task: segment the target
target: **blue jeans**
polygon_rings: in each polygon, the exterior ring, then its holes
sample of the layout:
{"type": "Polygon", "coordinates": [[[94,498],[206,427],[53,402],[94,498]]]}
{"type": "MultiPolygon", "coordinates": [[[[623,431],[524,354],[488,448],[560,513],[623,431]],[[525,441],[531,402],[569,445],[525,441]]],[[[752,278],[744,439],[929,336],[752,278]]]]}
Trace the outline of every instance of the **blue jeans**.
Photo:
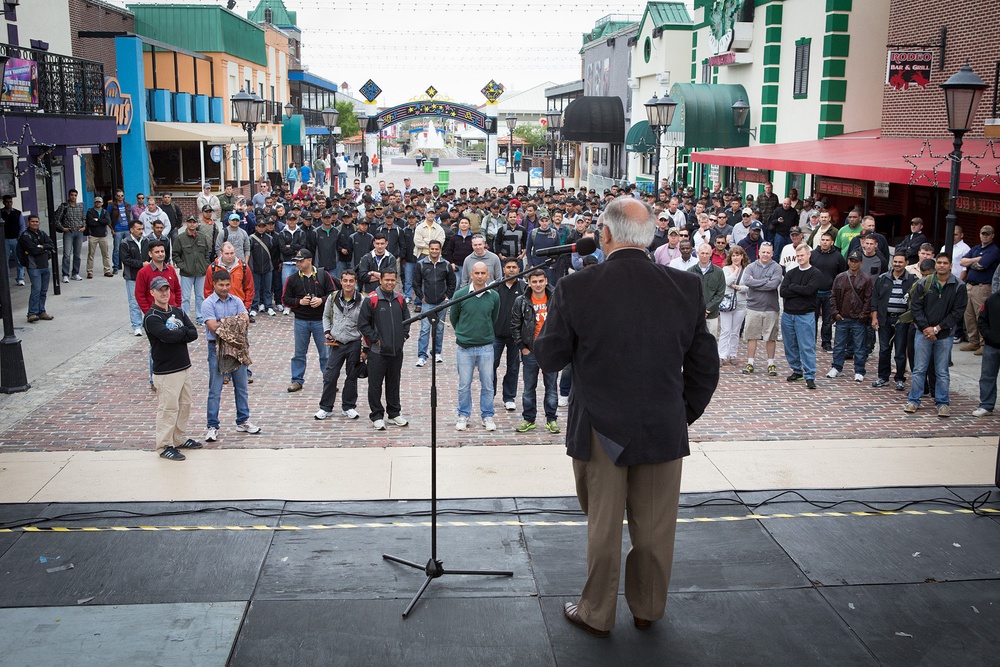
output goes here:
{"type": "MultiPolygon", "coordinates": [[[[420,320],[420,329],[418,341],[418,358],[427,359],[431,327],[430,322],[430,318],[425,317],[420,320]]],[[[444,322],[447,309],[436,314],[439,318],[436,328],[436,333],[435,354],[442,354],[443,342],[445,324],[444,322]]],[[[440,304],[426,304],[431,308],[440,304]]]]}
{"type": "Polygon", "coordinates": [[[520,350],[511,336],[506,338],[495,338],[493,343],[494,353],[494,396],[499,385],[497,374],[502,353],[506,350],[506,370],[502,380],[502,399],[504,403],[513,402],[516,396],[519,370],[520,366],[520,350]]]}
{"type": "Polygon", "coordinates": [[[116,271],[121,270],[122,267],[120,261],[120,250],[121,242],[129,236],[129,232],[127,230],[123,231],[114,231],[112,235],[113,241],[112,264],[113,270],[116,271]]]}
{"type": "Polygon", "coordinates": [[[343,171],[338,174],[339,188],[340,190],[344,190],[347,186],[347,175],[346,171],[343,171]]]}
{"type": "Polygon", "coordinates": [[[781,234],[775,233],[773,242],[774,252],[774,256],[780,257],[781,252],[784,246],[790,241],[789,237],[785,236],[781,234]]]}
{"type": "Polygon", "coordinates": [[[9,262],[11,257],[12,257],[16,267],[16,280],[21,281],[25,280],[25,270],[21,263],[18,251],[18,239],[6,239],[6,250],[9,262]]]}
{"type": "Polygon", "coordinates": [[[854,364],[854,370],[855,374],[865,375],[865,366],[868,354],[867,335],[867,325],[865,321],[849,318],[845,318],[836,322],[834,347],[832,367],[839,371],[843,370],[848,347],[853,348],[854,364]]]}
{"type": "Polygon", "coordinates": [[[354,267],[350,261],[345,261],[338,258],[336,272],[336,276],[339,280],[344,270],[353,269],[354,267]]]}
{"type": "Polygon", "coordinates": [[[983,348],[981,375],[979,382],[980,394],[980,403],[978,407],[992,411],[995,407],[997,392],[997,377],[1000,370],[1000,350],[987,344],[983,348]]]}
{"type": "Polygon", "coordinates": [[[407,299],[413,299],[413,277],[416,266],[415,262],[407,262],[404,266],[404,297],[407,299]]]}
{"type": "MultiPolygon", "coordinates": [[[[950,382],[949,367],[953,342],[951,335],[935,341],[929,341],[918,330],[914,339],[914,357],[910,391],[908,397],[908,401],[919,406],[924,390],[926,375],[933,357],[933,371],[935,378],[935,405],[938,407],[950,404],[949,393],[950,382]]],[[[984,364],[986,356],[986,350],[984,350],[984,364]]]]}
{"type": "Polygon", "coordinates": [[[205,276],[189,277],[181,275],[179,278],[181,286],[182,296],[182,309],[190,318],[191,292],[194,291],[195,315],[197,324],[200,325],[204,323],[201,312],[202,304],[204,300],[204,288],[205,276]]]}
{"type": "Polygon", "coordinates": [[[129,312],[130,325],[133,330],[142,327],[143,321],[143,314],[139,307],[135,294],[136,281],[132,280],[126,280],[125,283],[127,295],[129,312]]]}
{"type": "Polygon", "coordinates": [[[493,344],[482,345],[468,348],[456,345],[456,363],[459,377],[458,394],[458,417],[470,417],[472,404],[471,387],[474,371],[477,367],[481,386],[480,390],[479,405],[482,419],[491,418],[495,415],[493,401],[494,397],[493,384],[493,344]]]}
{"type": "Polygon", "coordinates": [[[291,382],[303,384],[306,367],[306,359],[311,337],[314,342],[318,351],[321,373],[325,372],[329,351],[325,344],[325,338],[322,320],[304,320],[296,317],[294,321],[294,354],[291,360],[291,382]]]}
{"type": "Polygon", "coordinates": [[[563,397],[568,397],[572,387],[572,364],[567,364],[561,372],[559,380],[559,395],[563,397]]]}
{"type": "MultiPolygon", "coordinates": [[[[537,417],[536,396],[536,391],[540,369],[533,353],[521,356],[523,372],[522,417],[525,421],[534,423],[537,417]]],[[[557,372],[543,372],[544,397],[543,406],[547,422],[556,421],[558,405],[557,372]]]]}
{"type": "MultiPolygon", "coordinates": [[[[219,428],[220,424],[218,416],[223,382],[223,376],[219,373],[217,359],[216,342],[210,339],[208,347],[209,392],[207,404],[207,428],[219,428]]],[[[236,410],[236,425],[242,424],[249,420],[248,387],[247,366],[243,365],[227,375],[231,378],[234,390],[236,410]]]]}
{"type": "Polygon", "coordinates": [[[786,359],[792,372],[803,375],[806,380],[814,380],[816,376],[816,342],[815,313],[799,314],[791,314],[786,312],[782,314],[781,327],[786,359]]]}
{"type": "Polygon", "coordinates": [[[264,273],[259,273],[255,272],[252,274],[255,288],[255,292],[252,309],[259,311],[266,310],[273,307],[272,290],[272,274],[270,270],[264,273]]]}
{"type": "Polygon", "coordinates": [[[63,238],[62,273],[66,277],[79,275],[81,265],[83,244],[85,238],[82,230],[64,231],[63,238]]]}
{"type": "Polygon", "coordinates": [[[31,268],[27,269],[30,282],[30,293],[27,315],[38,315],[45,312],[47,290],[51,273],[49,268],[40,269],[31,268]]]}

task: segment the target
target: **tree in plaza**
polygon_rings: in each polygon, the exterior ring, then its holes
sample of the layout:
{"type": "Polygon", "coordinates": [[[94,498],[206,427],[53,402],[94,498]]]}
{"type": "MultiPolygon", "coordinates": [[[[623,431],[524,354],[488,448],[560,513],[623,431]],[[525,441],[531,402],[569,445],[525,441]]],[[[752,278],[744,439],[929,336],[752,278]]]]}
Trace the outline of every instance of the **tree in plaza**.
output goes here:
{"type": "Polygon", "coordinates": [[[360,132],[360,124],[355,114],[353,104],[347,101],[336,102],[336,109],[339,111],[338,124],[341,128],[341,137],[352,137],[360,132]]]}
{"type": "Polygon", "coordinates": [[[546,144],[546,133],[544,127],[533,125],[518,125],[513,132],[514,136],[522,139],[532,149],[536,149],[542,147],[546,144]]]}

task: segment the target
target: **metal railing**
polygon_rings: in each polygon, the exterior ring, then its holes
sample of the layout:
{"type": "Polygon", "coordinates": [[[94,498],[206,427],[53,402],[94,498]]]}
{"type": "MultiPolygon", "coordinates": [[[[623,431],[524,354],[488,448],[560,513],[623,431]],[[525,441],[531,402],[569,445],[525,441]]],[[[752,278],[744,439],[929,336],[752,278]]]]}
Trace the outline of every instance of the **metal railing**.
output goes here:
{"type": "Polygon", "coordinates": [[[47,113],[87,115],[105,115],[104,78],[104,69],[101,63],[29,48],[0,44],[0,52],[9,58],[35,62],[37,70],[37,104],[12,102],[6,104],[11,107],[42,110],[47,113]]]}

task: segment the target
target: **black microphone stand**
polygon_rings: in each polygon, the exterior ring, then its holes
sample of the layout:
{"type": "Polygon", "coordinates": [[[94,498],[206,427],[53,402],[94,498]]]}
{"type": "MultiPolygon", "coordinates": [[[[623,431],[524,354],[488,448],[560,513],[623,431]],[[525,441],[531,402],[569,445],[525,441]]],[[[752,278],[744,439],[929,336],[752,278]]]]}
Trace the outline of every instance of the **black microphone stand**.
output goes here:
{"type": "MultiPolygon", "coordinates": [[[[405,620],[433,579],[446,575],[513,576],[513,571],[471,570],[463,570],[445,569],[441,560],[437,556],[437,462],[436,458],[437,438],[437,406],[436,363],[431,363],[430,405],[431,409],[431,533],[431,556],[425,565],[387,554],[382,555],[383,559],[401,564],[414,569],[423,570],[427,577],[401,615],[405,620]]],[[[427,318],[430,323],[430,350],[432,355],[436,349],[438,314],[443,310],[491,289],[512,278],[502,277],[496,281],[456,299],[443,303],[406,320],[403,324],[409,324],[427,318]]],[[[556,263],[556,256],[547,258],[544,262],[516,274],[513,278],[518,279],[537,269],[544,269],[556,263]]]]}

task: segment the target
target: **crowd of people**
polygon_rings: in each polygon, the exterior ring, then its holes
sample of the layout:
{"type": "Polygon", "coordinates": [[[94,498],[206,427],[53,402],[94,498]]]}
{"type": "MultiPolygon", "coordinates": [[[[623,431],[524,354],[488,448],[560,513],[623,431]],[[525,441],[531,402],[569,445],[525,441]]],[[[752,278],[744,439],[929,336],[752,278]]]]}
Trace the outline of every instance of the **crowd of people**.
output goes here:
{"type": "MultiPolygon", "coordinates": [[[[564,254],[549,262],[537,252],[589,237],[599,241],[602,213],[620,197],[641,199],[650,207],[657,228],[646,252],[655,263],[700,276],[708,328],[717,341],[719,365],[742,366],[742,373],[777,376],[777,343],[783,343],[789,380],[815,390],[819,374],[831,380],[845,374],[849,358],[855,382],[867,381],[869,356],[877,354],[875,389],[889,385],[906,394],[905,410],[913,413],[928,395],[942,418],[950,415],[948,366],[953,342],[984,359],[979,417],[993,412],[999,349],[987,299],[1000,288],[1000,256],[990,226],[980,230],[980,243],[970,248],[956,227],[953,256],[944,255],[928,242],[918,217],[892,250],[871,217],[852,209],[839,229],[839,213],[817,196],[800,200],[794,189],[780,201],[768,182],[756,198],[723,191],[645,193],[637,189],[531,191],[524,186],[445,189],[353,179],[353,187],[319,187],[347,170],[326,174],[318,159],[312,167],[291,165],[286,182],[275,190],[264,180],[249,201],[228,185],[217,195],[207,186],[198,199],[199,215],[183,216],[169,193],[126,201],[121,189],[85,210],[73,190],[56,212],[56,229],[63,234],[62,281],[81,280],[82,238],[88,237],[87,278],[100,251],[106,276],[124,275],[132,333],[153,339],[147,325],[150,309],[157,309],[156,289],[167,289],[179,330],[187,317],[214,343],[218,324],[235,316],[246,319],[243,347],[258,317],[293,316],[293,347],[287,392],[303,391],[310,346],[315,347],[325,383],[315,419],[331,418],[342,373],[341,415],[357,419],[357,380],[367,372],[369,417],[375,429],[404,425],[399,387],[408,318],[474,292],[474,298],[420,321],[415,366],[443,362],[446,321],[452,324],[459,378],[456,429],[468,429],[471,416],[471,386],[478,368],[481,425],[495,430],[493,398],[499,390],[505,410],[516,411],[519,382],[522,387],[520,433],[536,428],[538,374],[542,375],[544,428],[558,434],[557,408],[568,404],[573,368],[550,373],[539,370],[531,345],[542,329],[553,287],[567,274],[605,261],[601,247],[590,255],[564,254]],[[739,359],[740,340],[746,343],[746,359],[739,359]]],[[[26,221],[5,196],[1,214],[18,263],[16,283],[31,279],[28,321],[52,319],[45,309],[48,261],[56,246],[31,216],[26,221]]],[[[233,382],[237,397],[237,429],[252,433],[245,386],[253,382],[248,356],[244,369],[213,374],[205,440],[218,438],[218,396],[223,384],[233,382]]],[[[150,383],[157,390],[158,371],[152,354],[150,383]]]]}

